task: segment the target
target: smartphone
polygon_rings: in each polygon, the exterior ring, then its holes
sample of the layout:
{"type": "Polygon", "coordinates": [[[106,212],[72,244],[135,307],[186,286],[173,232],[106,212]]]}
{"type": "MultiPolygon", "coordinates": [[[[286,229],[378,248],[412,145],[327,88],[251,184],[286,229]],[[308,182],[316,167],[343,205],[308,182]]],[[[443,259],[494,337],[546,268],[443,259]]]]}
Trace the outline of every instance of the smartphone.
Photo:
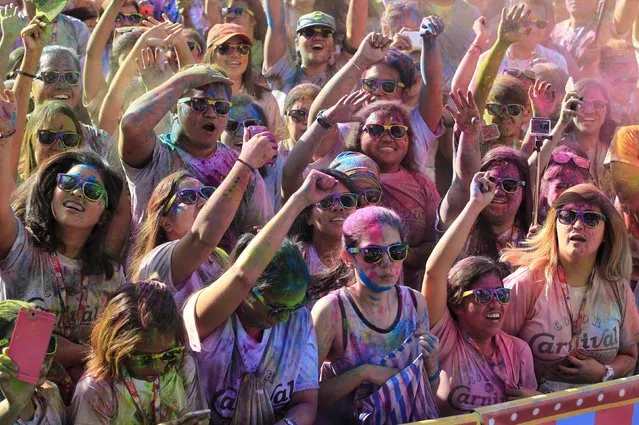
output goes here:
{"type": "Polygon", "coordinates": [[[540,118],[531,118],[530,124],[531,134],[535,136],[549,136],[551,133],[552,124],[550,119],[540,118]]]}
{"type": "Polygon", "coordinates": [[[190,412],[184,415],[179,419],[178,423],[181,424],[187,421],[194,420],[204,420],[209,418],[210,416],[210,409],[203,409],[205,410],[201,410],[190,412]]]}
{"type": "MultiPolygon", "coordinates": [[[[265,132],[267,132],[272,142],[276,142],[274,136],[270,132],[267,127],[263,126],[250,126],[245,130],[248,131],[249,139],[258,134],[265,132]]],[[[277,156],[277,150],[274,156],[267,164],[268,165],[272,165],[276,162],[277,156]]]]}
{"type": "Polygon", "coordinates": [[[489,125],[483,125],[481,128],[481,132],[482,142],[488,142],[499,139],[500,135],[499,129],[497,125],[495,124],[491,124],[489,125]]]}
{"type": "Polygon", "coordinates": [[[570,76],[567,81],[565,88],[565,92],[567,93],[574,92],[575,90],[575,84],[574,80],[572,76],[570,76]]]}
{"type": "Polygon", "coordinates": [[[410,39],[412,46],[411,52],[412,51],[421,50],[423,45],[423,39],[419,31],[406,31],[402,33],[402,34],[406,36],[410,39]]]}
{"type": "Polygon", "coordinates": [[[22,308],[18,315],[9,346],[9,357],[18,365],[19,369],[16,377],[21,381],[36,385],[39,381],[41,368],[44,361],[55,323],[56,319],[55,314],[35,309],[30,309],[22,308]]]}

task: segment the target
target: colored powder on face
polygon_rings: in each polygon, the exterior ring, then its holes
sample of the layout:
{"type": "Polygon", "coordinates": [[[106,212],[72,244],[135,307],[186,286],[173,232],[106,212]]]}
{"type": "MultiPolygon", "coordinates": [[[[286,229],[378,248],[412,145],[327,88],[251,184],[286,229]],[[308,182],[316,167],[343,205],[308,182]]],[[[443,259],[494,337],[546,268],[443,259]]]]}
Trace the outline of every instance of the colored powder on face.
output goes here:
{"type": "Polygon", "coordinates": [[[385,292],[390,290],[394,287],[392,286],[379,286],[372,282],[372,280],[361,270],[357,270],[358,275],[361,280],[365,285],[366,287],[375,293],[380,293],[385,292]]]}

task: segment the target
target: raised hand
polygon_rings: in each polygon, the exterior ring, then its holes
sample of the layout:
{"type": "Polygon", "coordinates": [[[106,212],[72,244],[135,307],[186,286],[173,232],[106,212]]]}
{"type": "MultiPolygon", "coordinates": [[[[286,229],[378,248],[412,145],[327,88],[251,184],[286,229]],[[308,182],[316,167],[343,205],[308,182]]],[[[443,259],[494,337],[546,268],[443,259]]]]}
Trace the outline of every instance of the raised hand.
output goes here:
{"type": "Polygon", "coordinates": [[[551,84],[540,80],[536,80],[533,86],[529,87],[528,93],[532,106],[534,117],[541,117],[546,118],[550,117],[554,110],[557,102],[557,91],[553,88],[551,84]]]}
{"type": "Polygon", "coordinates": [[[12,360],[8,355],[8,347],[5,347],[0,355],[0,389],[11,407],[20,412],[30,401],[35,391],[35,385],[26,383],[17,379],[18,366],[12,360]]]}
{"type": "Polygon", "coordinates": [[[420,34],[424,40],[425,44],[428,41],[433,41],[444,31],[445,25],[442,19],[436,16],[432,15],[424,18],[423,19],[420,26],[420,34]]]}
{"type": "Polygon", "coordinates": [[[524,11],[525,5],[520,5],[518,6],[514,6],[508,11],[504,8],[502,11],[500,23],[498,29],[498,41],[509,45],[521,40],[530,34],[531,28],[521,30],[521,22],[529,18],[530,10],[524,11]]]}
{"type": "Polygon", "coordinates": [[[304,182],[294,195],[302,198],[306,205],[312,205],[322,200],[327,196],[332,194],[338,181],[336,179],[317,170],[311,170],[304,182]]]}
{"type": "Polygon", "coordinates": [[[491,203],[496,193],[497,185],[496,183],[492,182],[488,179],[488,174],[484,172],[480,172],[475,174],[471,183],[470,194],[470,202],[477,204],[482,210],[491,203]]]}
{"type": "Polygon", "coordinates": [[[249,138],[249,132],[246,128],[244,132],[242,149],[239,157],[244,161],[254,168],[259,168],[270,163],[277,154],[278,145],[273,135],[268,131],[262,132],[249,138]]]}
{"type": "Polygon", "coordinates": [[[458,90],[457,92],[451,92],[450,97],[456,107],[454,108],[447,104],[445,107],[455,120],[458,129],[467,134],[478,135],[481,129],[481,123],[482,121],[478,109],[471,91],[468,91],[466,96],[464,96],[462,91],[458,90]]]}
{"type": "Polygon", "coordinates": [[[359,122],[364,122],[363,118],[356,115],[356,114],[362,107],[371,102],[373,98],[372,94],[363,90],[360,90],[344,96],[333,106],[326,111],[324,115],[328,122],[332,124],[336,123],[359,122]]]}
{"type": "Polygon", "coordinates": [[[134,59],[146,90],[149,91],[160,85],[173,75],[173,72],[168,63],[168,58],[162,49],[158,48],[154,49],[149,47],[141,49],[141,58],[134,59]]]}
{"type": "Polygon", "coordinates": [[[21,36],[25,50],[25,55],[31,54],[39,58],[46,42],[45,32],[47,24],[41,19],[45,16],[39,14],[33,18],[25,28],[21,32],[21,36]]]}
{"type": "Polygon", "coordinates": [[[487,43],[489,39],[490,35],[487,26],[487,19],[482,16],[475,20],[472,27],[474,32],[476,36],[476,41],[479,46],[483,48],[487,43]]]}
{"type": "Polygon", "coordinates": [[[402,28],[399,32],[394,35],[390,47],[402,51],[409,51],[413,50],[413,46],[412,42],[409,37],[402,33],[408,30],[406,28],[402,28]]]}
{"type": "Polygon", "coordinates": [[[28,23],[27,17],[20,13],[19,9],[13,4],[11,4],[0,8],[0,28],[3,35],[4,36],[14,40],[19,35],[21,31],[28,23]]]}
{"type": "Polygon", "coordinates": [[[384,36],[380,33],[369,33],[364,39],[360,45],[352,60],[356,62],[363,70],[383,60],[393,40],[384,36]]]}
{"type": "Polygon", "coordinates": [[[561,126],[565,127],[571,122],[573,118],[577,116],[579,108],[583,102],[581,98],[574,92],[568,92],[564,97],[561,108],[560,118],[556,126],[561,126]]]}
{"type": "Polygon", "coordinates": [[[147,29],[140,38],[142,41],[144,47],[162,47],[172,45],[175,39],[181,35],[183,28],[181,23],[172,23],[169,21],[160,22],[150,18],[143,22],[143,24],[147,29]]]}
{"type": "MultiPolygon", "coordinates": [[[[0,94],[0,135],[6,137],[16,132],[17,111],[15,100],[15,95],[10,89],[4,89],[4,96],[0,94]]],[[[1,143],[7,139],[0,139],[1,143]]]]}

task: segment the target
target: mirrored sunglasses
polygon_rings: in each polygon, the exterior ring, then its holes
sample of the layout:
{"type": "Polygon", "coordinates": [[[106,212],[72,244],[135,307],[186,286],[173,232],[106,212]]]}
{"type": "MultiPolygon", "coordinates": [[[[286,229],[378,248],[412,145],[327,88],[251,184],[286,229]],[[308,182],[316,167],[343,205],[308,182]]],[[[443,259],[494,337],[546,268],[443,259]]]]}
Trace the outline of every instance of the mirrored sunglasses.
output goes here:
{"type": "Polygon", "coordinates": [[[384,253],[388,253],[389,258],[394,261],[401,261],[406,259],[410,245],[403,243],[397,243],[386,246],[377,246],[373,245],[361,248],[353,247],[347,249],[347,252],[354,254],[361,253],[363,258],[366,263],[373,264],[380,262],[382,260],[384,253]]]}
{"type": "Polygon", "coordinates": [[[462,297],[465,298],[469,296],[474,296],[475,302],[478,304],[487,304],[495,297],[500,304],[508,304],[511,299],[511,289],[502,287],[500,288],[480,288],[466,291],[462,293],[462,297]]]}
{"type": "Polygon", "coordinates": [[[391,94],[396,91],[397,87],[404,88],[405,86],[403,83],[391,80],[362,79],[361,81],[363,88],[367,91],[374,92],[379,86],[384,94],[391,94]]]}
{"type": "Polygon", "coordinates": [[[334,32],[332,29],[323,27],[308,27],[300,30],[298,33],[308,39],[312,38],[316,34],[320,34],[322,38],[327,39],[334,36],[334,32]]]}
{"type": "Polygon", "coordinates": [[[224,100],[213,100],[202,98],[197,98],[182,98],[178,100],[178,103],[183,104],[187,104],[189,107],[197,112],[205,113],[212,107],[217,115],[225,115],[229,113],[232,106],[231,102],[224,100]]]}
{"type": "Polygon", "coordinates": [[[593,228],[598,226],[601,221],[605,221],[607,217],[602,214],[598,213],[594,211],[580,211],[565,209],[557,209],[557,219],[561,224],[566,225],[573,225],[579,218],[585,226],[593,228]]]}
{"type": "Polygon", "coordinates": [[[204,186],[198,189],[186,189],[180,190],[176,192],[172,196],[164,209],[163,213],[166,213],[172,206],[176,200],[183,204],[190,205],[195,204],[198,200],[198,196],[206,201],[211,197],[214,192],[216,188],[212,186],[204,186]]]}
{"type": "Polygon", "coordinates": [[[216,47],[217,52],[222,55],[227,56],[225,55],[230,55],[233,51],[237,53],[242,56],[247,56],[250,52],[250,46],[247,44],[231,44],[225,43],[216,47]]]}
{"type": "Polygon", "coordinates": [[[360,191],[360,200],[363,199],[367,204],[371,205],[375,205],[381,202],[382,196],[382,191],[377,189],[366,189],[368,190],[364,190],[360,191]]]}
{"type": "Polygon", "coordinates": [[[335,194],[329,195],[320,201],[316,203],[316,206],[321,209],[328,209],[334,206],[336,201],[338,201],[342,208],[349,209],[356,208],[358,204],[358,195],[351,193],[343,193],[341,194],[335,194]]]}
{"type": "Polygon", "coordinates": [[[291,117],[292,120],[298,123],[304,122],[307,118],[308,114],[308,110],[298,109],[291,109],[285,114],[290,117],[291,117]]]}
{"type": "Polygon", "coordinates": [[[371,124],[367,124],[363,129],[363,131],[368,133],[372,138],[377,139],[381,138],[386,132],[394,139],[401,139],[406,136],[408,131],[408,127],[403,125],[391,125],[371,124]]]}
{"type": "Polygon", "coordinates": [[[92,202],[97,202],[104,197],[106,206],[108,207],[108,198],[106,190],[101,184],[91,181],[86,180],[70,174],[59,173],[57,176],[57,184],[58,188],[64,191],[69,192],[73,191],[79,187],[81,187],[83,196],[88,200],[92,202]]]}

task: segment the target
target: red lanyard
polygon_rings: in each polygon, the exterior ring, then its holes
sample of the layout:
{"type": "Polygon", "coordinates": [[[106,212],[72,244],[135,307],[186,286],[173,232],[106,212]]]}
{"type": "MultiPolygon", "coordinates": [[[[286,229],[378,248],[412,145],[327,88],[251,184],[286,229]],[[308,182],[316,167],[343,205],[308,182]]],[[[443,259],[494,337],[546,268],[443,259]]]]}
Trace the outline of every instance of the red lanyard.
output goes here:
{"type": "MultiPolygon", "coordinates": [[[[137,390],[129,373],[124,368],[123,372],[125,387],[126,387],[138,410],[142,417],[145,424],[147,423],[147,418],[139,397],[137,390]]],[[[153,382],[153,404],[152,404],[154,424],[159,424],[161,421],[161,410],[159,392],[160,394],[160,378],[158,375],[153,382]]]]}
{"type": "Polygon", "coordinates": [[[572,352],[573,354],[577,352],[579,347],[579,337],[581,333],[583,322],[583,315],[587,300],[588,294],[592,286],[594,278],[594,270],[591,272],[589,286],[583,298],[576,319],[573,315],[572,311],[571,311],[570,296],[566,279],[565,274],[561,265],[557,270],[557,277],[558,277],[568,311],[571,323],[571,329],[572,333],[571,340],[571,346],[574,347],[572,352]]]}
{"type": "Polygon", "coordinates": [[[60,264],[56,252],[52,251],[50,255],[52,262],[55,276],[54,289],[58,297],[61,309],[62,325],[63,329],[67,332],[71,331],[72,327],[76,327],[81,324],[84,316],[88,294],[88,288],[87,290],[88,281],[87,277],[83,278],[81,286],[81,296],[75,316],[75,320],[72,322],[69,317],[68,301],[60,264]]]}
{"type": "Polygon", "coordinates": [[[497,340],[497,336],[493,337],[495,344],[495,352],[497,360],[497,363],[487,356],[482,353],[479,347],[472,337],[467,336],[466,340],[480,355],[486,362],[493,372],[504,384],[506,390],[511,389],[519,389],[519,385],[515,384],[507,378],[507,376],[502,370],[501,365],[504,365],[505,370],[505,362],[499,346],[497,340]]]}

